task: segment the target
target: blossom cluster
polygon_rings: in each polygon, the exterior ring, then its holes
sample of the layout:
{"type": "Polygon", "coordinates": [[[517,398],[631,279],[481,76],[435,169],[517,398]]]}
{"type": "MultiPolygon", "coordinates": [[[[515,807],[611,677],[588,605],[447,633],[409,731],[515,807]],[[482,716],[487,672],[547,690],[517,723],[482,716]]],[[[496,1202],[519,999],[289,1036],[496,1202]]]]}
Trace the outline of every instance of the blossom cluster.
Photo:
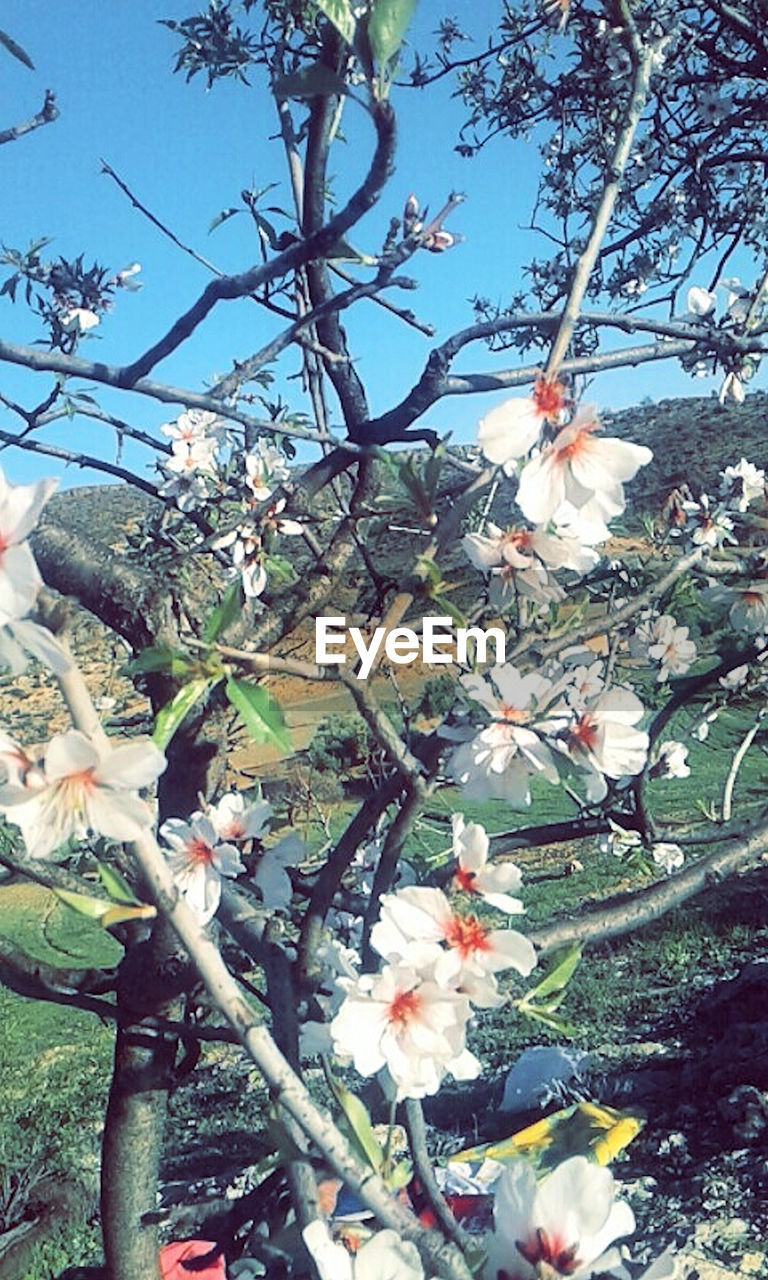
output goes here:
{"type": "Polygon", "coordinates": [[[213,544],[215,549],[231,548],[233,571],[240,576],[245,596],[252,598],[260,596],[266,588],[268,577],[268,552],[276,534],[293,535],[303,532],[300,523],[282,517],[286,499],[270,500],[276,488],[289,477],[285,456],[265,439],[258,439],[249,453],[228,452],[232,442],[223,419],[211,412],[191,409],[182,413],[175,422],[162,425],[161,432],[171,440],[171,454],[159,467],[165,478],[160,490],[161,496],[173,500],[181,511],[192,511],[208,506],[214,497],[226,500],[228,513],[239,512],[236,522],[216,535],[213,544]]]}
{"type": "Polygon", "coordinates": [[[568,775],[581,784],[588,799],[598,801],[607,794],[607,781],[638,774],[645,764],[648,748],[648,734],[637,726],[644,713],[642,702],[628,686],[606,684],[602,662],[592,660],[589,651],[576,650],[561,663],[550,663],[540,672],[524,673],[512,664],[492,667],[486,674],[469,673],[459,680],[469,706],[482,708],[488,722],[478,730],[472,722],[444,729],[445,735],[462,742],[451,757],[449,771],[469,797],[502,799],[519,809],[531,804],[531,781],[536,776],[556,786],[568,775]]]}
{"type": "Polygon", "coordinates": [[[260,799],[249,805],[241,793],[229,792],[204,812],[196,811],[186,820],[172,818],[164,821],[159,833],[167,848],[166,856],[177,884],[187,903],[204,924],[215,915],[220,902],[222,878],[235,878],[247,871],[241,857],[248,846],[253,857],[249,883],[257,889],[265,907],[273,911],[286,909],[292,897],[292,887],[287,868],[293,866],[304,850],[303,842],[294,836],[288,836],[268,848],[264,848],[263,839],[272,817],[272,809],[269,803],[260,799]]]}
{"type": "MultiPolygon", "coordinates": [[[[334,1051],[351,1061],[362,1076],[385,1072],[397,1098],[418,1098],[436,1092],[447,1072],[457,1079],[475,1078],[482,1066],[465,1045],[472,1007],[495,1008],[505,1002],[496,975],[510,969],[526,977],[536,964],[536,952],[528,939],[516,930],[490,928],[477,915],[456,906],[442,889],[428,886],[408,886],[382,897],[380,916],[371,933],[371,945],[383,959],[377,974],[348,972],[335,979],[334,1014],[329,1029],[334,1051]]],[[[479,895],[507,914],[522,912],[522,903],[508,892],[519,887],[521,876],[517,867],[488,865],[488,837],[480,824],[467,824],[459,813],[453,818],[453,847],[456,858],[455,886],[466,893],[479,895]]]]}

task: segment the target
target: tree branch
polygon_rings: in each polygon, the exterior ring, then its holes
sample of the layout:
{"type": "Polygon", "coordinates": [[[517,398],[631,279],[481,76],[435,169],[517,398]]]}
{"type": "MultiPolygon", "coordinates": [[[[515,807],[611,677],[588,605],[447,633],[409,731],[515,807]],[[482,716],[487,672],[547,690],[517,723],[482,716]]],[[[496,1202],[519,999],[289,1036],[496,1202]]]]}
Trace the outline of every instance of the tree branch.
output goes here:
{"type": "Polygon", "coordinates": [[[371,165],[363,182],[340,212],[305,240],[299,241],[270,261],[237,275],[221,277],[211,281],[193,305],[178,319],[164,336],[131,364],[122,368],[118,385],[131,388],[188,338],[219,301],[237,299],[251,294],[261,286],[287,274],[313,259],[320,258],[374,205],[392,172],[395,142],[394,113],[387,102],[377,102],[370,108],[377,135],[377,144],[371,165]]]}
{"type": "Polygon", "coordinates": [[[705,856],[664,881],[626,895],[611,903],[598,906],[573,919],[557,922],[533,931],[528,936],[540,951],[547,952],[575,941],[594,943],[625,934],[631,930],[652,922],[670,910],[723,880],[767,862],[768,823],[762,822],[746,838],[729,841],[725,846],[705,856]]]}

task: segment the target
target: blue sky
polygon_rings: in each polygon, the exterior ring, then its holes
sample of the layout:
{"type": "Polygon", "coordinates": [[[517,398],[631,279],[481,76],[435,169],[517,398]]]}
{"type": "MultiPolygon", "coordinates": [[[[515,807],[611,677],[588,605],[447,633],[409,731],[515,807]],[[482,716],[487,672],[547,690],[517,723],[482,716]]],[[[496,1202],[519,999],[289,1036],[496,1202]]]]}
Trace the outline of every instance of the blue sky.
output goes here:
{"type": "MultiPolygon", "coordinates": [[[[257,68],[251,89],[223,81],[207,93],[202,76],[188,84],[170,72],[177,41],[157,20],[184,17],[194,10],[191,2],[136,0],[25,0],[24,5],[0,4],[0,25],[22,44],[36,64],[33,73],[0,50],[0,127],[25,118],[40,107],[46,87],[56,91],[60,120],[0,149],[5,198],[0,224],[2,242],[21,248],[37,236],[51,236],[50,255],[81,253],[115,269],[139,260],[145,287],[138,294],[118,293],[116,310],[82,348],[82,356],[118,363],[129,361],[161,334],[206,284],[208,273],[163,238],[100,170],[100,156],[107,160],[143,201],[184,239],[226,271],[240,270],[259,259],[251,220],[241,214],[208,236],[210,221],[221,209],[238,203],[240,189],[280,181],[268,201],[290,208],[274,113],[257,68]]],[[[427,94],[404,90],[394,92],[401,139],[396,175],[382,204],[350,236],[358,248],[375,250],[391,215],[398,215],[410,190],[435,211],[453,187],[465,191],[468,199],[449,224],[466,239],[446,255],[419,254],[406,268],[420,283],[419,291],[394,297],[437,326],[439,340],[473,320],[467,299],[476,292],[501,302],[521,285],[523,265],[542,248],[534,235],[521,229],[530,215],[538,159],[533,147],[500,139],[470,162],[453,149],[463,115],[447,78],[427,94]]],[[[344,319],[375,414],[391,407],[418,377],[432,343],[364,301],[344,319]]],[[[273,322],[250,302],[222,303],[186,346],[154,371],[159,380],[196,387],[260,347],[274,332],[273,322]]],[[[620,407],[651,397],[707,393],[714,380],[693,381],[673,364],[601,376],[591,394],[604,407],[620,407]]],[[[358,108],[349,103],[343,122],[348,141],[341,149],[335,190],[340,198],[355,185],[370,155],[370,125],[358,108]]],[[[462,440],[471,440],[477,418],[501,396],[455,397],[436,406],[423,422],[462,440]]],[[[53,442],[114,455],[103,428],[66,422],[48,433],[53,442]]],[[[0,336],[27,345],[40,335],[32,314],[0,297],[0,336]]],[[[417,47],[444,15],[466,12],[466,0],[423,0],[412,38],[417,47]]],[[[30,405],[43,397],[40,380],[2,367],[0,389],[30,405]]],[[[57,465],[11,451],[1,461],[14,480],[61,470],[57,465]]],[[[130,412],[120,397],[121,414],[150,429],[173,415],[164,407],[132,396],[130,412]]],[[[514,363],[514,356],[492,356],[481,345],[466,351],[456,370],[482,370],[514,363]]],[[[470,11],[479,38],[490,29],[499,8],[496,0],[479,0],[470,11]]],[[[296,381],[279,384],[296,408],[306,408],[296,381]]],[[[148,453],[129,451],[127,461],[148,476],[148,453]]],[[[67,485],[97,478],[69,469],[62,482],[67,485]]],[[[119,400],[99,391],[103,405],[116,409],[119,400]]]]}

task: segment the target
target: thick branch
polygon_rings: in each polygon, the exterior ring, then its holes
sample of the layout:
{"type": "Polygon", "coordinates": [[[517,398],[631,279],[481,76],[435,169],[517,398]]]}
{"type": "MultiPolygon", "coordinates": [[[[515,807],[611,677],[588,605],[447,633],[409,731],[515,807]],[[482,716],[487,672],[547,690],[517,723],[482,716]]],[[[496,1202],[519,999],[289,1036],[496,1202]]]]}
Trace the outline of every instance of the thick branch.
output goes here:
{"type": "Polygon", "coordinates": [[[547,952],[575,941],[595,943],[625,934],[657,919],[684,902],[723,880],[766,862],[768,855],[768,823],[762,823],[746,838],[729,841],[725,846],[692,863],[670,878],[622,897],[610,904],[603,904],[573,919],[557,922],[534,931],[529,936],[539,950],[547,952]]]}

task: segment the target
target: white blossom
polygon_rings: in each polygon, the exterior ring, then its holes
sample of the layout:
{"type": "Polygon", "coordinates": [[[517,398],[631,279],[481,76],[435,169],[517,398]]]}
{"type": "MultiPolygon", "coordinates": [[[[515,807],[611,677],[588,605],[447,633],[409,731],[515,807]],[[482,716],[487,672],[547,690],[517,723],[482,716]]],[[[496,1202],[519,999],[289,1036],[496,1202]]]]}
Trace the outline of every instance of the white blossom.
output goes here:
{"type": "Polygon", "coordinates": [[[371,944],[385,959],[402,961],[417,968],[427,963],[438,985],[459,987],[476,1004],[482,1007],[494,1007],[501,1003],[494,975],[511,967],[526,977],[536,965],[536,951],[526,936],[512,929],[490,929],[475,916],[454,909],[442,890],[425,886],[413,886],[382,896],[380,916],[371,933],[371,944]]]}
{"type": "Polygon", "coordinates": [[[90,309],[81,307],[72,307],[59,316],[59,322],[63,330],[68,333],[82,334],[95,327],[100,323],[98,315],[90,309]]]}
{"type": "Polygon", "coordinates": [[[608,689],[589,702],[577,720],[569,726],[564,739],[566,749],[576,764],[614,779],[629,775],[635,775],[643,769],[648,749],[648,734],[634,727],[644,714],[644,707],[634,692],[624,686],[615,686],[608,689]]]}
{"type": "Polygon", "coordinates": [[[184,474],[197,473],[216,475],[216,458],[218,444],[215,439],[205,436],[200,437],[175,439],[172,444],[172,454],[163,463],[163,468],[172,472],[184,474]]]}
{"type": "Polygon", "coordinates": [[[458,1079],[472,1079],[479,1074],[480,1064],[465,1048],[465,1033],[470,1014],[469,999],[457,991],[444,988],[409,965],[386,963],[379,974],[364,974],[354,982],[346,981],[347,994],[330,1027],[335,1051],[352,1059],[355,1069],[365,1077],[386,1068],[395,1086],[398,1099],[431,1095],[437,1091],[445,1075],[449,1073],[458,1079]]]}
{"type": "Polygon", "coordinates": [[[543,524],[552,519],[557,523],[557,511],[566,501],[578,510],[590,502],[604,521],[623,512],[625,505],[623,483],[633,478],[640,466],[647,464],[652,458],[651,449],[615,438],[596,436],[600,424],[593,411],[584,409],[522,469],[516,500],[526,517],[534,523],[543,524]]]}
{"type": "Polygon", "coordinates": [[[542,429],[547,422],[559,422],[566,403],[565,390],[562,384],[539,379],[535,385],[533,395],[509,400],[490,411],[479,423],[478,439],[485,457],[492,462],[502,466],[508,474],[514,473],[517,459],[528,453],[533,446],[538,443],[542,429]]]}
{"type": "Polygon", "coordinates": [[[699,286],[693,286],[688,290],[686,303],[688,313],[695,318],[701,318],[709,316],[714,311],[716,304],[716,295],[699,286]]]}
{"type": "Polygon", "coordinates": [[[268,499],[276,486],[289,478],[290,472],[283,454],[276,448],[263,440],[258,440],[253,451],[245,455],[246,482],[255,501],[264,501],[268,499]]]}
{"type": "Polygon", "coordinates": [[[747,681],[749,674],[749,668],[747,664],[742,664],[728,671],[724,676],[720,677],[718,683],[726,690],[730,692],[742,687],[747,681]]]}
{"type": "Polygon", "coordinates": [[[648,648],[648,658],[659,663],[660,669],[657,676],[658,682],[665,683],[671,675],[680,675],[688,671],[696,656],[697,651],[695,643],[688,639],[689,628],[676,626],[676,620],[670,615],[661,615],[653,624],[651,633],[653,641],[648,648]]]}
{"type": "Polygon", "coordinates": [[[694,524],[693,541],[696,545],[716,547],[727,541],[734,542],[733,531],[733,520],[723,507],[711,505],[709,495],[703,493],[698,501],[692,500],[682,502],[682,510],[692,518],[694,524]]]}
{"type": "Polygon", "coordinates": [[[688,750],[681,742],[674,740],[668,740],[661,743],[657,750],[650,772],[652,777],[667,777],[684,778],[690,776],[691,771],[687,762],[688,750]]]}
{"type": "Polygon", "coordinates": [[[568,1276],[578,1280],[611,1270],[621,1262],[618,1250],[610,1247],[615,1240],[635,1231],[634,1217],[628,1203],[615,1200],[615,1182],[609,1170],[594,1164],[583,1156],[574,1156],[560,1164],[539,1183],[532,1165],[521,1159],[508,1164],[497,1185],[494,1206],[494,1228],[488,1239],[487,1261],[483,1275],[485,1280],[540,1280],[544,1277],[568,1276]]]}
{"type": "Polygon", "coordinates": [[[726,375],[721,386],[718,397],[721,404],[724,404],[727,399],[732,399],[735,403],[739,405],[743,404],[746,397],[746,393],[743,379],[743,375],[736,371],[730,371],[726,375]]]}
{"type": "Polygon", "coordinates": [[[208,501],[209,493],[205,476],[195,471],[173,473],[165,478],[159,490],[160,496],[173,499],[180,511],[193,510],[203,505],[208,501]]]}
{"type": "Polygon", "coordinates": [[[720,474],[721,482],[721,492],[730,506],[742,513],[746,511],[752,501],[763,496],[765,492],[765,471],[755,466],[742,457],[738,465],[726,467],[720,474]]]}
{"type": "Polygon", "coordinates": [[[143,287],[141,282],[132,278],[141,272],[141,265],[137,262],[133,262],[116,273],[115,280],[116,285],[131,291],[138,291],[143,287]]]}
{"type": "Polygon", "coordinates": [[[253,804],[247,804],[244,795],[238,792],[229,792],[222,796],[216,804],[209,807],[207,816],[219,840],[230,842],[238,842],[261,837],[272,816],[272,807],[268,802],[260,800],[253,804]]]}
{"type": "Polygon", "coordinates": [[[56,480],[47,479],[26,485],[11,485],[0,468],[0,625],[22,618],[34,605],[42,580],[27,539],[35,526],[44,506],[56,487],[56,480]]]}
{"type": "Polygon", "coordinates": [[[652,854],[654,862],[665,870],[669,874],[678,869],[684,864],[684,854],[682,849],[677,843],[659,842],[652,845],[652,854]]]}
{"type": "MultiPolygon", "coordinates": [[[[232,555],[234,568],[240,572],[244,592],[247,598],[256,598],[262,594],[267,585],[268,578],[264,560],[264,553],[262,539],[254,527],[250,525],[240,526],[234,535],[234,543],[232,555]]],[[[223,546],[225,541],[219,540],[218,545],[223,546]]]]}
{"type": "Polygon", "coordinates": [[[545,729],[535,724],[540,710],[551,695],[552,683],[536,672],[523,675],[512,664],[494,666],[485,677],[475,674],[462,676],[461,684],[466,694],[481,705],[492,720],[487,727],[477,732],[454,753],[449,766],[450,774],[459,781],[468,797],[506,799],[513,807],[524,808],[530,803],[530,777],[539,774],[555,785],[559,778],[552,751],[545,739],[545,729]]]}
{"type": "Polygon", "coordinates": [[[543,603],[564,599],[565,592],[549,577],[548,570],[565,568],[583,573],[593,568],[599,561],[599,553],[565,530],[546,531],[542,529],[510,528],[503,531],[489,521],[486,534],[470,533],[463,538],[462,547],[470,561],[478,568],[491,574],[491,601],[503,603],[513,591],[543,603]]]}
{"type": "Polygon", "coordinates": [[[378,1231],[351,1256],[343,1244],[334,1242],[326,1223],[320,1219],[315,1219],[301,1232],[304,1242],[314,1262],[320,1280],[424,1280],[424,1273],[416,1245],[402,1239],[393,1229],[378,1231]]]}
{"type": "Polygon", "coordinates": [[[175,421],[161,425],[160,432],[170,438],[173,444],[177,443],[191,444],[195,442],[206,441],[216,444],[224,428],[222,420],[213,412],[202,410],[189,409],[182,412],[175,421]]]}
{"type": "Polygon", "coordinates": [[[462,813],[453,813],[452,820],[453,853],[457,860],[458,866],[453,878],[453,883],[456,888],[471,894],[477,894],[494,907],[509,914],[518,914],[524,910],[521,900],[510,893],[521,889],[522,873],[514,863],[508,862],[489,864],[489,840],[483,825],[476,823],[465,823],[462,813]]]}
{"type": "Polygon", "coordinates": [[[234,878],[245,871],[237,849],[231,844],[221,842],[212,824],[207,817],[199,813],[192,816],[189,822],[174,818],[167,820],[160,829],[160,836],[170,848],[168,859],[173,876],[189,906],[204,923],[210,920],[218,908],[221,895],[221,876],[234,878]]]}
{"type": "Polygon", "coordinates": [[[0,788],[0,809],[12,823],[20,827],[30,857],[47,857],[70,838],[82,839],[91,831],[121,842],[133,840],[152,824],[151,808],[137,795],[139,789],[151,785],[166,767],[165,756],[149,741],[128,742],[106,750],[76,729],[53,737],[46,748],[42,768],[27,777],[24,783],[11,779],[0,788]]]}

